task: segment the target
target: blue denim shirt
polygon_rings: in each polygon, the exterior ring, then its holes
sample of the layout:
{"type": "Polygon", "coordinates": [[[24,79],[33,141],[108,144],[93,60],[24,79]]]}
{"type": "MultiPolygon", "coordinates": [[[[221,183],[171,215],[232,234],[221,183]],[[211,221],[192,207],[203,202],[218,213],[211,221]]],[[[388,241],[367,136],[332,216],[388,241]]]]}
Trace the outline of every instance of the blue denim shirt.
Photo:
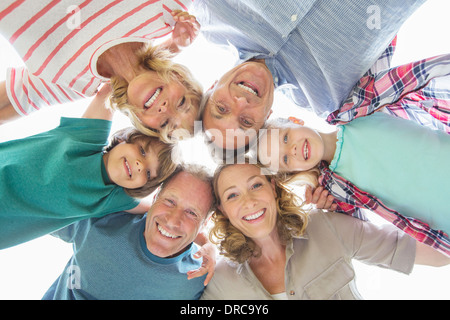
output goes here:
{"type": "Polygon", "coordinates": [[[212,43],[235,46],[239,54],[239,63],[252,58],[263,58],[273,75],[275,86],[282,90],[299,106],[313,111],[323,118],[339,107],[357,81],[374,63],[393,39],[403,23],[425,0],[347,0],[341,1],[299,0],[196,0],[193,12],[201,24],[201,32],[212,43]]]}

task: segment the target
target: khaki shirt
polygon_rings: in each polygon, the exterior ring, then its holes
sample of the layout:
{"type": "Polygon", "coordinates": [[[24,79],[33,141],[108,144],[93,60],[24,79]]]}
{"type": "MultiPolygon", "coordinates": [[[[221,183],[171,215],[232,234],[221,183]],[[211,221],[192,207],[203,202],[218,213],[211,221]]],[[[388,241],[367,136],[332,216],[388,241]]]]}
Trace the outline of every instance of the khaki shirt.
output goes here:
{"type": "MultiPolygon", "coordinates": [[[[286,255],[285,282],[287,299],[362,299],[355,285],[355,274],[351,261],[354,258],[365,263],[395,270],[407,274],[411,272],[414,266],[416,241],[392,225],[379,226],[337,213],[326,213],[320,210],[315,210],[310,216],[308,225],[304,235],[294,239],[286,247],[286,255]]],[[[262,285],[251,270],[248,263],[236,264],[222,258],[217,264],[214,276],[203,294],[202,299],[257,300],[274,298],[262,285]]]]}

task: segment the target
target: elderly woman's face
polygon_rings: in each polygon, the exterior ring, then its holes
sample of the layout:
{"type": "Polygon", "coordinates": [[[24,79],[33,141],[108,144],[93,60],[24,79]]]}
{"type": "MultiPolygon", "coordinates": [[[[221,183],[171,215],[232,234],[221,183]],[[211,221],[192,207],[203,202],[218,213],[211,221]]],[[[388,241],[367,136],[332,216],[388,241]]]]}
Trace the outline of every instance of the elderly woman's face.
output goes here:
{"type": "Polygon", "coordinates": [[[253,165],[245,164],[237,164],[225,168],[220,174],[217,184],[217,190],[220,200],[220,208],[233,225],[245,235],[253,239],[264,238],[271,234],[275,229],[276,221],[277,217],[275,185],[274,181],[270,182],[267,180],[266,176],[262,175],[259,168],[253,165]]]}
{"type": "Polygon", "coordinates": [[[187,90],[179,81],[173,81],[166,83],[153,71],[147,71],[140,74],[132,80],[129,84],[127,92],[129,103],[138,108],[142,112],[137,112],[136,114],[143,124],[148,127],[153,129],[160,130],[167,126],[175,128],[184,128],[192,132],[194,124],[198,111],[198,106],[192,106],[186,98],[187,90]]]}

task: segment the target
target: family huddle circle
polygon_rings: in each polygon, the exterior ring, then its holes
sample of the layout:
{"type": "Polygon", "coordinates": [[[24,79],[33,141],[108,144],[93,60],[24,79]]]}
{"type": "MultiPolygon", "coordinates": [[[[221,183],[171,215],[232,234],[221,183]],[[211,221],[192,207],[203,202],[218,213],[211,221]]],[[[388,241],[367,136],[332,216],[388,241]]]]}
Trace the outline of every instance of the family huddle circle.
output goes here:
{"type": "MultiPolygon", "coordinates": [[[[0,83],[0,126],[11,125],[40,113],[56,113],[58,106],[72,103],[85,104],[79,118],[63,114],[54,128],[24,137],[0,141],[0,253],[48,234],[73,245],[73,254],[42,300],[303,300],[364,299],[356,287],[353,259],[410,275],[415,265],[442,267],[450,264],[450,221],[446,199],[450,171],[445,169],[450,157],[450,54],[442,54],[395,66],[392,62],[401,26],[426,0],[386,1],[274,0],[126,0],[104,1],[82,0],[3,0],[0,6],[0,35],[19,56],[23,64],[6,69],[0,83]],[[199,34],[210,44],[225,48],[235,59],[234,65],[205,87],[188,63],[177,63],[176,56],[191,49],[199,34]],[[304,113],[281,118],[274,94],[282,94],[300,111],[310,113],[332,129],[324,131],[301,118],[304,113]],[[193,163],[186,160],[179,146],[196,139],[197,146],[206,150],[214,165],[200,157],[193,163]],[[116,131],[116,114],[124,116],[130,124],[116,131]],[[381,226],[367,219],[368,212],[387,221],[381,226]]],[[[231,314],[270,313],[266,304],[226,305],[225,312],[231,314]]],[[[181,313],[186,315],[215,310],[186,304],[181,313]]],[[[186,152],[199,156],[201,150],[194,146],[186,152]]]]}

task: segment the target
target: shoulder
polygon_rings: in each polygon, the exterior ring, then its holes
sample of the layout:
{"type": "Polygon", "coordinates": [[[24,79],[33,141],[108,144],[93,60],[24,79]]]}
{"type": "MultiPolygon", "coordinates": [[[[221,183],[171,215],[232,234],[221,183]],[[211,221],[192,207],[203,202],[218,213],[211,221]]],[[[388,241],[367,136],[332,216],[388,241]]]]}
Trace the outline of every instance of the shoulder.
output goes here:
{"type": "Polygon", "coordinates": [[[329,212],[317,209],[312,210],[308,221],[307,230],[316,232],[317,231],[327,231],[348,230],[353,228],[362,227],[363,221],[348,215],[334,212],[329,212]]]}
{"type": "Polygon", "coordinates": [[[240,274],[242,269],[243,265],[235,263],[223,257],[217,262],[213,278],[205,289],[201,299],[206,300],[213,300],[232,299],[236,297],[243,287],[243,279],[240,274]]]}

